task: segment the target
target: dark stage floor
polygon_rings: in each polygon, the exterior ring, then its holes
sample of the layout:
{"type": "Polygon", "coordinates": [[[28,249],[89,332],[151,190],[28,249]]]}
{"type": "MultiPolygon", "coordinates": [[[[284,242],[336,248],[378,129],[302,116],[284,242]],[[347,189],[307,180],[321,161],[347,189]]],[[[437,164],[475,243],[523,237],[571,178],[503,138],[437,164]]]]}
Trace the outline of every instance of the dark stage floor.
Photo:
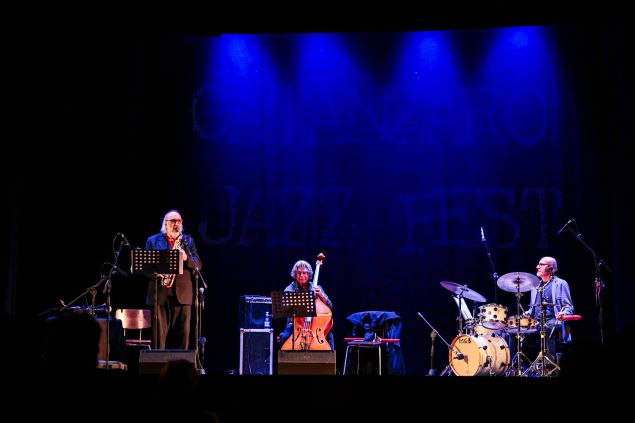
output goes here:
{"type": "Polygon", "coordinates": [[[164,382],[158,374],[136,375],[119,370],[100,370],[86,375],[21,375],[11,387],[9,399],[18,394],[26,406],[18,406],[17,398],[13,404],[22,414],[42,418],[81,418],[90,421],[164,421],[178,417],[180,421],[250,421],[254,419],[273,419],[309,421],[345,418],[398,421],[420,421],[434,419],[478,419],[487,416],[505,421],[525,420],[536,413],[537,406],[540,414],[552,409],[563,417],[609,408],[612,414],[626,403],[615,400],[619,393],[614,373],[605,376],[558,378],[370,376],[292,376],[200,375],[196,379],[178,378],[164,382]],[[559,410],[565,404],[571,411],[559,410]]]}

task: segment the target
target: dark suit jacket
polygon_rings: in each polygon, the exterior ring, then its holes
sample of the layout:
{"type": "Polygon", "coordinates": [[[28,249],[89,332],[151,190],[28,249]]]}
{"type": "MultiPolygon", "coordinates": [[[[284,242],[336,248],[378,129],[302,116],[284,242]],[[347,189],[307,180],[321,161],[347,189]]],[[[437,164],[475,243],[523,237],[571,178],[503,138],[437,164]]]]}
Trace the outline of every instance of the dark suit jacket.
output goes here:
{"type": "MultiPolygon", "coordinates": [[[[188,256],[188,260],[184,262],[183,269],[183,274],[177,275],[174,282],[174,287],[177,301],[181,304],[190,306],[193,302],[193,278],[192,271],[195,269],[201,269],[202,263],[199,258],[193,238],[188,235],[183,235],[183,240],[182,245],[188,256]]],[[[145,247],[147,249],[163,250],[171,249],[170,245],[165,234],[159,233],[148,238],[145,247]]],[[[153,305],[156,286],[157,284],[153,277],[149,284],[148,291],[147,304],[153,305]]],[[[161,305],[165,304],[168,294],[168,289],[161,286],[159,288],[157,302],[161,305]]]]}

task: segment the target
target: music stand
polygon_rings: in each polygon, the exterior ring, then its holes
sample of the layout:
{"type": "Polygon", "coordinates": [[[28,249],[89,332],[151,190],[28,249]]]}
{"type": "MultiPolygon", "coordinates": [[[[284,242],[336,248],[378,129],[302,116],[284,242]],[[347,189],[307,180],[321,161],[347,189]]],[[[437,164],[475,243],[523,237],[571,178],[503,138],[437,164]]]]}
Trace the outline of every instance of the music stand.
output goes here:
{"type": "Polygon", "coordinates": [[[315,291],[279,291],[271,292],[273,318],[292,318],[293,323],[292,344],[292,351],[295,347],[295,317],[309,317],[316,316],[315,297],[315,291]]]}
{"type": "Polygon", "coordinates": [[[158,320],[158,293],[159,287],[157,274],[183,274],[183,262],[181,258],[180,250],[176,249],[162,250],[156,250],[136,248],[130,251],[132,255],[131,262],[131,273],[144,274],[153,277],[155,286],[153,304],[153,340],[152,338],[153,348],[157,348],[158,342],[157,324],[158,320]]]}

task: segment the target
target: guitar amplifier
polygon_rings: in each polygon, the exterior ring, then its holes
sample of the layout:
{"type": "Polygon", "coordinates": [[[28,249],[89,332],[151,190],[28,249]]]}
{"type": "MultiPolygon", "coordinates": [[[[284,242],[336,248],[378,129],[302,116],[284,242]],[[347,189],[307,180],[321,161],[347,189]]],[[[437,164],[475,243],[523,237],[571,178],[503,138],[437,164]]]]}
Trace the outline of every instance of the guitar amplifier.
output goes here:
{"type": "Polygon", "coordinates": [[[245,329],[260,329],[264,328],[265,313],[267,312],[272,313],[272,302],[271,297],[267,296],[249,295],[244,295],[240,297],[239,312],[239,327],[245,329]]]}

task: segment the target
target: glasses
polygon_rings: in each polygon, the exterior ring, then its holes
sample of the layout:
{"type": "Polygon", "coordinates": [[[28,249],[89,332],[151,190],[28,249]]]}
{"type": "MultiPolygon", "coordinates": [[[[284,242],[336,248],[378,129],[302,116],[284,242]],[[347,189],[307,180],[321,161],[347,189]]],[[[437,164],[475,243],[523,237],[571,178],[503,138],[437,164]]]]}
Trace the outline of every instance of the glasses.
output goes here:
{"type": "Polygon", "coordinates": [[[307,275],[310,273],[306,271],[296,271],[296,274],[299,275],[307,275]]]}
{"type": "Polygon", "coordinates": [[[549,266],[549,263],[538,263],[538,266],[549,266]]]}
{"type": "Polygon", "coordinates": [[[182,219],[169,219],[171,220],[167,220],[167,222],[174,224],[178,224],[182,223],[182,219]]]}

